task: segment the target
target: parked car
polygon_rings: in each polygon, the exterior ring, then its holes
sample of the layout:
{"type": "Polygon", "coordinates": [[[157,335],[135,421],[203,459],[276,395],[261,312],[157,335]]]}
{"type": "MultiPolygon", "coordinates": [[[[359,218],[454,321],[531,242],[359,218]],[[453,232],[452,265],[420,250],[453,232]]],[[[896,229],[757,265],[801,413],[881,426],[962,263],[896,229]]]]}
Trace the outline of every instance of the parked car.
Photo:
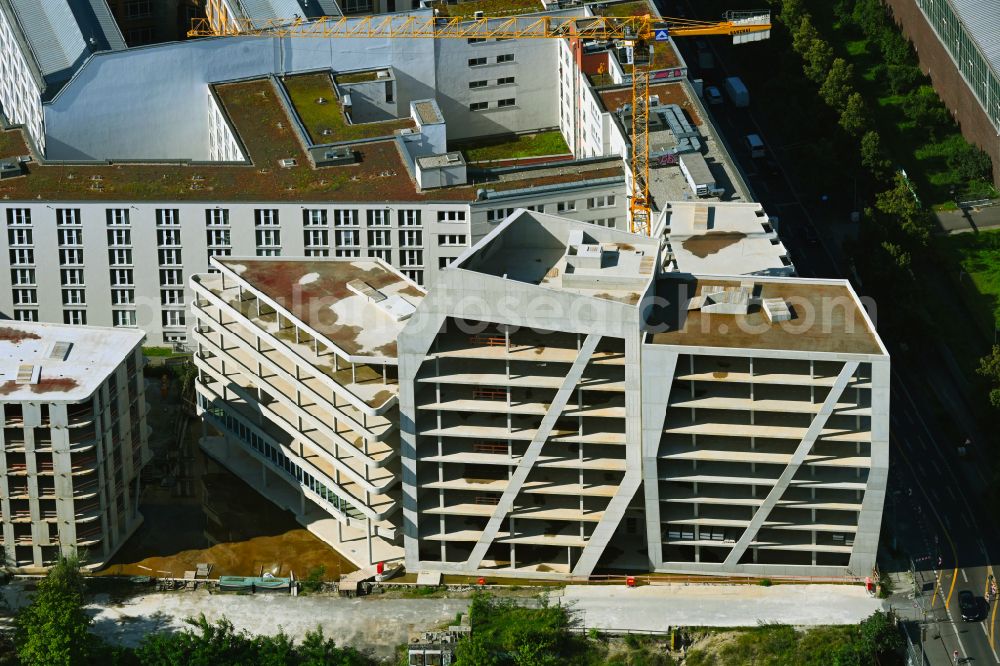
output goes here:
{"type": "Polygon", "coordinates": [[[710,105],[720,105],[723,103],[724,99],[722,94],[718,87],[714,86],[709,86],[705,88],[705,95],[707,100],[710,105]]]}
{"type": "Polygon", "coordinates": [[[975,621],[979,619],[979,606],[975,596],[970,590],[964,590],[959,592],[959,606],[963,621],[970,622],[975,621]]]}

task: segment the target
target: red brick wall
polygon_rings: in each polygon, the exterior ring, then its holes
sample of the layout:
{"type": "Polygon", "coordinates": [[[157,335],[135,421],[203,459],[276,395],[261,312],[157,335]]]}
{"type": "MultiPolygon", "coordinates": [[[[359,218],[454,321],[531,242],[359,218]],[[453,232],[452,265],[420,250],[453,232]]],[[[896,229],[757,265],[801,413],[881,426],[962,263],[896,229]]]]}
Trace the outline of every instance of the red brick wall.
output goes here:
{"type": "Polygon", "coordinates": [[[930,77],[934,87],[959,124],[966,139],[982,148],[991,156],[994,166],[994,183],[1000,188],[1000,138],[972,91],[968,88],[958,69],[917,6],[915,0],[884,0],[891,10],[904,35],[912,41],[916,49],[921,67],[930,77]]]}

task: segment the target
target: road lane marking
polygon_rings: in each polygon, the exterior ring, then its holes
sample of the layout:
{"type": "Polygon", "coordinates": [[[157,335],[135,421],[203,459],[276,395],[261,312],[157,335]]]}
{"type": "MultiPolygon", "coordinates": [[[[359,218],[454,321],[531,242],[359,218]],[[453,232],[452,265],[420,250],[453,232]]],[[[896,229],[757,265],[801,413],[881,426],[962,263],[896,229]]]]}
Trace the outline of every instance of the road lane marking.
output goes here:
{"type": "MultiPolygon", "coordinates": [[[[992,640],[990,644],[990,649],[997,663],[1000,664],[1000,657],[993,646],[992,647],[992,640]]],[[[983,623],[979,623],[979,625],[989,640],[989,633],[988,633],[983,623]]]]}
{"type": "Polygon", "coordinates": [[[969,583],[968,578],[964,569],[962,569],[961,572],[963,579],[965,583],[969,583]]]}

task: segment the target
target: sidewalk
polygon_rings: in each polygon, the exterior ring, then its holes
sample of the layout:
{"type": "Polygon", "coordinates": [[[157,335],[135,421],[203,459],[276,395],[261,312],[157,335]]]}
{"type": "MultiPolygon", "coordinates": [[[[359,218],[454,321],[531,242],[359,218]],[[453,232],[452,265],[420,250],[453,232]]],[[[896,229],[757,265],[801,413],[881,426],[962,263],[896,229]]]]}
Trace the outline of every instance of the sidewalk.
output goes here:
{"type": "Polygon", "coordinates": [[[579,619],[586,627],[604,630],[667,631],[670,627],[687,626],[756,626],[761,623],[780,623],[800,626],[807,625],[856,624],[887,605],[884,601],[870,596],[862,586],[842,585],[715,585],[700,584],[696,585],[652,585],[635,588],[600,586],[567,586],[560,603],[573,607],[580,615],[579,619]]]}

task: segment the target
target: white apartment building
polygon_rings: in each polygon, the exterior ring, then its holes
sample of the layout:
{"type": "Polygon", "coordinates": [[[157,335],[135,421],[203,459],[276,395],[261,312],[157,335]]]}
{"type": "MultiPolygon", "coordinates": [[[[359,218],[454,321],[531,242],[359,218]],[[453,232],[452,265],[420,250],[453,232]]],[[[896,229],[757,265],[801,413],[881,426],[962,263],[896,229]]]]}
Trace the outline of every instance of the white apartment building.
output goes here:
{"type": "Polygon", "coordinates": [[[105,0],[0,0],[0,110],[10,123],[23,126],[41,154],[45,153],[46,133],[42,104],[53,97],[92,53],[107,50],[124,50],[126,45],[105,0]]]}
{"type": "Polygon", "coordinates": [[[85,566],[97,567],[106,562],[143,521],[138,509],[140,473],[148,458],[141,331],[7,321],[0,328],[0,417],[4,423],[0,447],[0,540],[6,560],[18,570],[33,571],[50,565],[61,556],[80,555],[85,566]]]}

